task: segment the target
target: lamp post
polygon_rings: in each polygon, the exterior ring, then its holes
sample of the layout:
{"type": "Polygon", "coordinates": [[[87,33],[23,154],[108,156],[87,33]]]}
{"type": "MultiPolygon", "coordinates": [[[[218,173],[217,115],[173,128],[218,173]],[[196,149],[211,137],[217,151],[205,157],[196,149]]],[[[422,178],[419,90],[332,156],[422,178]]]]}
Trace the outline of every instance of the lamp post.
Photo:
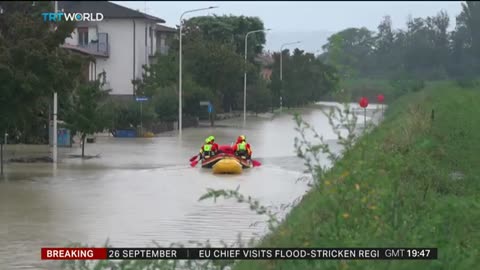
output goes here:
{"type": "Polygon", "coordinates": [[[217,6],[210,6],[212,7],[189,10],[182,13],[180,17],[179,36],[179,128],[179,136],[183,135],[182,134],[182,21],[184,14],[200,11],[212,9],[217,8],[217,6]]]}
{"type": "MultiPolygon", "coordinates": [[[[53,103],[54,103],[53,120],[53,130],[52,134],[53,138],[53,163],[57,163],[57,116],[57,108],[58,102],[57,93],[55,90],[54,94],[53,103]]],[[[56,14],[58,11],[58,1],[54,1],[54,10],[56,14]]]]}
{"type": "MultiPolygon", "coordinates": [[[[281,45],[280,54],[280,75],[281,87],[281,91],[283,88],[283,56],[283,47],[286,46],[290,45],[297,44],[301,43],[301,41],[297,41],[295,42],[285,43],[281,45]]],[[[280,94],[280,110],[282,110],[283,98],[282,100],[281,92],[280,94]]]]}
{"type": "Polygon", "coordinates": [[[286,43],[282,44],[280,52],[280,78],[281,82],[283,79],[283,68],[282,70],[283,65],[282,61],[283,51],[283,47],[289,45],[297,44],[301,43],[301,41],[297,41],[297,42],[286,43]]]}
{"type": "Polygon", "coordinates": [[[251,34],[259,32],[269,31],[272,29],[258,29],[260,30],[256,30],[248,32],[245,36],[245,52],[244,71],[244,91],[243,118],[243,123],[245,127],[246,121],[246,94],[247,76],[246,66],[247,62],[247,50],[248,46],[247,44],[248,36],[251,34]]]}

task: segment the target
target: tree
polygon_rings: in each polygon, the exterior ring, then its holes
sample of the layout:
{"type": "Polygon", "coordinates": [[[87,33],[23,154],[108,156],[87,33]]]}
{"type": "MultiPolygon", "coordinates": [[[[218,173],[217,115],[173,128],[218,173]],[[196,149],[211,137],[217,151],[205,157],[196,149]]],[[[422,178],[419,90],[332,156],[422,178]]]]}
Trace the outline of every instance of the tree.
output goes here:
{"type": "Polygon", "coordinates": [[[106,106],[105,105],[109,90],[103,90],[103,79],[105,72],[99,75],[98,80],[84,83],[77,87],[72,95],[71,106],[66,119],[67,127],[71,129],[73,134],[79,133],[81,138],[82,150],[82,158],[84,157],[85,141],[87,135],[102,131],[109,126],[108,118],[105,115],[106,106]]]}
{"type": "Polygon", "coordinates": [[[402,47],[396,43],[396,34],[392,28],[392,22],[390,16],[385,16],[381,22],[378,27],[378,33],[375,37],[375,50],[374,55],[375,59],[374,61],[375,65],[372,69],[372,73],[382,76],[386,75],[394,69],[398,68],[399,64],[401,61],[402,47]]]}
{"type": "Polygon", "coordinates": [[[368,70],[371,65],[371,59],[375,46],[374,37],[372,32],[365,28],[349,28],[335,34],[328,38],[328,42],[323,47],[327,56],[326,58],[328,63],[337,67],[343,76],[357,76],[356,73],[368,70]]]}
{"type": "Polygon", "coordinates": [[[57,24],[56,30],[52,32],[52,24],[40,22],[41,13],[50,9],[51,2],[37,2],[33,6],[31,2],[3,1],[1,5],[3,12],[0,16],[0,78],[1,82],[0,87],[0,127],[1,131],[8,130],[8,133],[26,143],[43,143],[49,140],[44,127],[48,127],[49,109],[54,91],[62,97],[68,97],[72,89],[78,84],[80,71],[84,62],[79,56],[74,55],[59,47],[72,32],[74,25],[70,22],[61,22],[57,24]]]}
{"type": "Polygon", "coordinates": [[[221,103],[221,108],[225,111],[235,108],[236,100],[240,97],[244,62],[241,56],[235,53],[234,49],[231,44],[223,44],[212,41],[199,41],[194,44],[191,44],[185,48],[185,55],[187,55],[185,63],[185,68],[195,82],[201,86],[210,89],[221,103]]]}
{"type": "Polygon", "coordinates": [[[320,100],[322,96],[331,91],[336,90],[338,83],[338,73],[336,68],[331,65],[323,63],[320,59],[309,53],[305,53],[303,50],[295,49],[292,56],[287,49],[283,53],[283,82],[279,81],[279,55],[274,55],[274,63],[272,73],[272,80],[271,85],[273,96],[273,102],[277,102],[281,94],[283,105],[288,107],[297,106],[301,106],[316,101],[320,100]]]}
{"type": "MultiPolygon", "coordinates": [[[[243,94],[243,73],[245,68],[248,73],[248,85],[252,85],[260,74],[260,65],[254,61],[254,57],[262,51],[265,40],[265,34],[261,32],[249,37],[248,59],[246,67],[244,63],[244,41],[245,35],[248,31],[263,29],[263,23],[259,18],[239,16],[205,16],[201,17],[195,17],[185,21],[183,29],[183,91],[184,105],[183,112],[193,116],[198,114],[200,110],[199,100],[210,100],[218,111],[227,111],[241,107],[243,94]]],[[[157,104],[155,109],[160,119],[171,119],[175,117],[172,111],[179,106],[172,103],[175,92],[178,97],[178,48],[174,46],[170,55],[157,55],[155,63],[149,67],[145,67],[142,79],[134,81],[138,95],[151,96],[157,104]],[[162,98],[170,103],[166,105],[162,98]]]]}
{"type": "Polygon", "coordinates": [[[142,78],[132,81],[135,86],[136,91],[135,95],[140,96],[146,96],[151,97],[157,94],[160,88],[169,87],[178,83],[178,59],[177,54],[171,53],[167,55],[156,54],[154,63],[149,66],[143,66],[142,78]]]}
{"type": "Polygon", "coordinates": [[[219,107],[225,111],[237,108],[243,107],[243,86],[243,74],[246,69],[248,73],[248,85],[254,84],[260,72],[260,64],[254,61],[255,56],[261,52],[265,43],[265,32],[259,32],[249,36],[248,41],[248,47],[247,67],[244,63],[245,35],[250,31],[264,29],[263,23],[259,18],[239,16],[203,16],[192,18],[186,21],[184,29],[185,33],[184,43],[185,67],[186,72],[191,74],[193,80],[201,86],[209,89],[220,102],[219,107]]]}
{"type": "Polygon", "coordinates": [[[449,71],[453,76],[458,77],[466,77],[475,76],[476,74],[474,66],[475,66],[475,62],[474,57],[472,53],[472,37],[470,32],[466,23],[466,14],[463,12],[456,17],[456,26],[454,31],[450,34],[451,38],[450,58],[449,63],[449,71]]]}
{"type": "Polygon", "coordinates": [[[272,97],[270,89],[269,89],[266,81],[259,79],[254,84],[247,88],[247,109],[255,112],[255,114],[266,112],[268,111],[271,105],[272,101],[272,97]]]}
{"type": "MultiPolygon", "coordinates": [[[[257,17],[233,16],[204,16],[194,17],[186,21],[184,26],[185,36],[185,45],[198,39],[226,44],[227,43],[233,44],[235,53],[239,55],[244,55],[245,36],[248,32],[257,30],[264,29],[264,23],[257,17]]],[[[264,45],[266,41],[264,32],[259,32],[248,36],[248,57],[249,61],[252,61],[254,57],[262,52],[264,45]]]]}
{"type": "Polygon", "coordinates": [[[470,33],[472,50],[473,54],[477,59],[478,62],[480,59],[480,2],[474,1],[466,1],[466,3],[462,3],[462,11],[460,15],[463,21],[462,22],[469,32],[470,33]]]}

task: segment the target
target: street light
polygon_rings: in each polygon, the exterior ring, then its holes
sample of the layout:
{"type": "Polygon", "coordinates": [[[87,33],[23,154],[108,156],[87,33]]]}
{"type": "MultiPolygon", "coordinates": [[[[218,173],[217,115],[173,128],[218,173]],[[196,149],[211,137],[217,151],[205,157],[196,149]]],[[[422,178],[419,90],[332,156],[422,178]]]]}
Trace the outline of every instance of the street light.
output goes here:
{"type": "MultiPolygon", "coordinates": [[[[58,151],[57,148],[57,120],[58,100],[58,96],[56,91],[55,89],[53,100],[54,105],[53,118],[53,130],[52,134],[53,138],[53,163],[56,164],[57,162],[58,151]]],[[[58,1],[54,1],[54,10],[56,14],[58,11],[58,1]]]]}
{"type": "Polygon", "coordinates": [[[243,114],[244,126],[246,122],[246,93],[247,75],[246,67],[247,59],[247,50],[248,44],[247,46],[248,35],[251,34],[259,32],[268,31],[272,30],[270,29],[258,29],[260,30],[256,30],[248,32],[245,37],[245,56],[244,75],[244,110],[243,114]]]}
{"type": "MultiPolygon", "coordinates": [[[[302,42],[300,41],[295,42],[285,43],[281,45],[280,56],[280,75],[281,87],[281,91],[283,88],[283,56],[283,47],[289,45],[298,44],[302,42]]],[[[280,110],[282,110],[282,106],[283,100],[280,91],[280,110]]]]}
{"type": "Polygon", "coordinates": [[[297,42],[286,43],[282,44],[280,52],[280,79],[282,82],[283,78],[282,60],[283,52],[283,48],[284,46],[296,44],[301,43],[301,41],[297,41],[297,42]]]}
{"type": "Polygon", "coordinates": [[[190,10],[183,12],[180,17],[179,36],[179,136],[183,135],[182,134],[182,19],[185,14],[200,11],[218,8],[217,6],[209,6],[211,7],[190,10]]]}

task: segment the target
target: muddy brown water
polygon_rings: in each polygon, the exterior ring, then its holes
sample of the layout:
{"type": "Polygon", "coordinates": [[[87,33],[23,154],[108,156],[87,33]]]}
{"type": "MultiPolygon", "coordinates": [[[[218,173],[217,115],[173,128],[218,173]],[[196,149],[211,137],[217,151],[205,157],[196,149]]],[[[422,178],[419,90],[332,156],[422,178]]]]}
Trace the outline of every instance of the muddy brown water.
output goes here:
{"type": "MultiPolygon", "coordinates": [[[[296,181],[302,176],[303,161],[295,156],[293,143],[296,133],[292,116],[283,114],[272,119],[248,117],[248,127],[242,128],[242,119],[232,119],[219,122],[220,127],[205,127],[185,129],[180,139],[174,131],[154,138],[125,139],[106,137],[86,146],[87,154],[94,155],[100,154],[101,158],[88,160],[62,159],[55,169],[52,164],[6,164],[6,176],[0,180],[0,270],[35,269],[58,269],[58,263],[40,261],[40,248],[48,246],[64,246],[73,242],[102,246],[108,238],[110,244],[117,247],[143,247],[154,246],[153,241],[166,246],[173,242],[187,243],[192,240],[220,245],[220,239],[230,244],[236,241],[240,232],[243,241],[266,233],[266,223],[251,225],[266,219],[252,212],[247,205],[237,203],[235,200],[197,201],[209,188],[220,189],[234,189],[240,186],[240,192],[258,199],[264,204],[275,207],[290,203],[304,194],[308,188],[305,182],[296,181]],[[188,161],[198,150],[204,138],[213,134],[219,144],[230,144],[240,134],[245,134],[254,151],[254,157],[264,163],[260,167],[246,170],[240,175],[214,175],[208,170],[190,167],[188,161]]],[[[326,118],[319,110],[309,109],[302,112],[305,119],[314,125],[321,134],[334,145],[335,137],[326,118]]],[[[67,150],[68,154],[79,154],[79,147],[67,150]]]]}

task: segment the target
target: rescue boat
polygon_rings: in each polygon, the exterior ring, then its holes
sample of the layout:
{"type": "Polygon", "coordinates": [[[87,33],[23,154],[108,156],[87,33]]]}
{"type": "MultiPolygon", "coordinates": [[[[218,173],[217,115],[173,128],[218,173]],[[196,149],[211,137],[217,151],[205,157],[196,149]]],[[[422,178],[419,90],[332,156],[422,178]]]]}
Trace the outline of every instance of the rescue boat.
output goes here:
{"type": "Polygon", "coordinates": [[[212,172],[215,174],[238,174],[242,173],[243,169],[242,165],[237,158],[231,157],[225,157],[216,162],[212,167],[212,172]]]}
{"type": "Polygon", "coordinates": [[[216,155],[203,160],[202,161],[202,168],[212,168],[212,172],[216,174],[238,174],[242,172],[244,168],[249,168],[253,167],[252,162],[244,157],[239,157],[233,154],[233,151],[229,151],[224,145],[220,149],[222,153],[216,155]]]}

